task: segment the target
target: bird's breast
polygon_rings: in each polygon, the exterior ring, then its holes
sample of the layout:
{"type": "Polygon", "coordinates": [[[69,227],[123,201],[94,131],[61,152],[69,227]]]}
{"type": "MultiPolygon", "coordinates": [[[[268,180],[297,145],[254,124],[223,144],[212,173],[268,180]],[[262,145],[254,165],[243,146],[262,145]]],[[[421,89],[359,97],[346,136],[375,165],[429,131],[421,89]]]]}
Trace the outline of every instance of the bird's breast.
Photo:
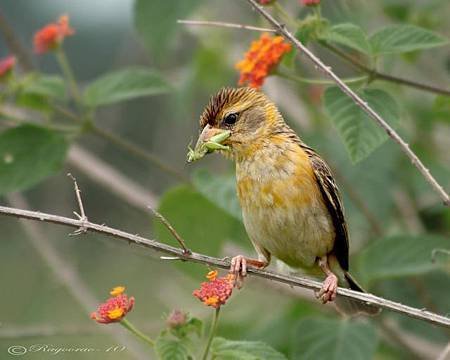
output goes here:
{"type": "Polygon", "coordinates": [[[288,145],[284,144],[261,151],[252,158],[237,164],[237,190],[242,209],[245,226],[251,240],[291,266],[310,267],[315,261],[316,257],[325,255],[332,249],[334,240],[334,228],[316,181],[315,175],[307,155],[298,144],[288,145]]]}

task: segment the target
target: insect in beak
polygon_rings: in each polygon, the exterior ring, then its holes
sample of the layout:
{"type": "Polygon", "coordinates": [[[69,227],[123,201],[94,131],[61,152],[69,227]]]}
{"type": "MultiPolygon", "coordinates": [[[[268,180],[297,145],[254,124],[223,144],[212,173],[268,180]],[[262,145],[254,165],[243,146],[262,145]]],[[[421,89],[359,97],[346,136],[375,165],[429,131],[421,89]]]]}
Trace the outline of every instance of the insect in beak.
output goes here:
{"type": "Polygon", "coordinates": [[[230,130],[219,129],[211,127],[208,123],[205,127],[199,137],[196,145],[194,149],[188,146],[187,162],[189,163],[203,158],[206,154],[211,153],[217,150],[230,150],[229,146],[224,145],[222,144],[225,140],[229,138],[231,134],[230,130]]]}

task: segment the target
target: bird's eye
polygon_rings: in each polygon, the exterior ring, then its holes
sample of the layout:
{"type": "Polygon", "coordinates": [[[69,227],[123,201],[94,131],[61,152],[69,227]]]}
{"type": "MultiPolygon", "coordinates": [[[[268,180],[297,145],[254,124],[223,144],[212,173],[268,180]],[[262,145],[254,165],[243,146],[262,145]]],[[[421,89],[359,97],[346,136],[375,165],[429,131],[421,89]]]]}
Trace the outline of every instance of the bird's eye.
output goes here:
{"type": "Polygon", "coordinates": [[[235,124],[238,118],[238,114],[234,113],[230,113],[232,114],[228,114],[224,119],[224,123],[228,125],[232,125],[235,124]]]}

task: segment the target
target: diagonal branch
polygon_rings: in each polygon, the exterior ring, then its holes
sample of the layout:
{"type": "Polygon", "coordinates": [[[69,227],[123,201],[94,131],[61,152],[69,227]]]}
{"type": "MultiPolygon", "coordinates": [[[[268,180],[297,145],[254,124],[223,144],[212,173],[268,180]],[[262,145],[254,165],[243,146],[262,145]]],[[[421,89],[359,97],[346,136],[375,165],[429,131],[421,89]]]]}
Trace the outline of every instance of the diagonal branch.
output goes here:
{"type": "Polygon", "coordinates": [[[450,206],[450,197],[443,188],[436,180],[422,162],[395,130],[357,94],[347,85],[332,71],[331,67],[327,66],[294,36],[291,32],[287,30],[286,26],[279,22],[261,6],[254,0],[245,0],[257,10],[267,21],[273,25],[274,29],[293,44],[303,54],[312,61],[316,68],[332,79],[344,93],[348,96],[366,113],[400,146],[402,150],[409,158],[413,164],[419,171],[435,191],[442,199],[445,206],[450,206]]]}
{"type": "MultiPolygon", "coordinates": [[[[319,41],[319,44],[326,48],[344,60],[356,69],[369,75],[372,80],[381,80],[390,82],[415,88],[424,91],[446,96],[450,96],[450,89],[441,88],[430,84],[423,83],[408,79],[380,72],[376,69],[372,69],[348,55],[344,52],[324,41],[319,41]]],[[[203,26],[210,26],[231,28],[243,30],[247,30],[261,32],[278,33],[275,29],[259,27],[245,24],[232,23],[219,21],[187,20],[181,19],[176,21],[177,23],[186,25],[203,26]]]]}
{"type": "MultiPolygon", "coordinates": [[[[149,239],[117,229],[87,221],[84,222],[78,219],[73,219],[61,216],[33,211],[26,210],[2,206],[0,206],[0,214],[15,217],[53,223],[75,228],[85,227],[87,231],[94,232],[106,235],[131,243],[173,256],[177,257],[183,260],[214,266],[219,268],[228,269],[230,265],[229,261],[212,257],[198,253],[186,254],[183,249],[177,248],[149,239]]],[[[343,288],[338,288],[338,294],[342,296],[373,305],[378,307],[400,313],[409,317],[418,319],[450,329],[450,318],[422,309],[418,309],[366,293],[362,293],[343,288]]],[[[249,268],[248,272],[253,275],[293,286],[316,290],[321,289],[322,283],[302,277],[297,277],[280,274],[275,272],[249,268]]]]}

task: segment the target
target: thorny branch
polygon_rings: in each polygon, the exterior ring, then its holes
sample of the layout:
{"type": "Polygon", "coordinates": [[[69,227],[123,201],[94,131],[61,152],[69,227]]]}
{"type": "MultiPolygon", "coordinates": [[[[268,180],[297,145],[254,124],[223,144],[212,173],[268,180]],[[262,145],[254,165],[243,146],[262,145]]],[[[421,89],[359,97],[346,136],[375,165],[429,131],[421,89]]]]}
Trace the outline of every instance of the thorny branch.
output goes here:
{"type": "MultiPolygon", "coordinates": [[[[450,197],[443,188],[432,175],[415,153],[411,150],[409,146],[389,124],[362,99],[343,81],[332,71],[331,67],[327,66],[287,30],[286,26],[280,23],[253,0],[246,0],[274,26],[274,29],[261,28],[248,25],[211,21],[183,20],[178,20],[178,23],[192,25],[197,25],[218,26],[241,29],[260,31],[274,32],[279,33],[291,42],[315,64],[316,68],[321,70],[333,80],[341,89],[348,96],[360,107],[397,143],[433,189],[441,198],[445,206],[450,206],[450,197]]],[[[389,75],[376,72],[369,69],[360,63],[358,68],[363,71],[367,72],[370,70],[370,75],[380,79],[399,83],[446,95],[450,95],[450,91],[439,89],[426,85],[421,84],[408,80],[399,78],[389,75]]]]}
{"type": "Polygon", "coordinates": [[[419,171],[432,187],[441,197],[445,206],[450,206],[450,197],[443,188],[436,180],[425,166],[409,146],[389,124],[376,112],[371,108],[369,104],[365,101],[347,85],[332,71],[331,67],[327,66],[294,36],[291,32],[287,30],[286,26],[279,22],[261,6],[254,0],[245,0],[257,10],[279,33],[293,44],[303,54],[312,61],[316,68],[321,71],[333,80],[344,93],[348,96],[365,112],[400,146],[402,150],[410,159],[413,164],[419,171]]]}
{"type": "MultiPolygon", "coordinates": [[[[75,228],[79,228],[83,226],[88,232],[94,232],[106,235],[145,247],[183,260],[212,266],[225,269],[229,268],[230,264],[228,260],[212,257],[199,253],[186,254],[183,249],[173,247],[155,240],[148,239],[138,235],[134,235],[121,230],[87,221],[50,214],[14,208],[10,207],[0,206],[0,214],[8,216],[41,221],[58,224],[75,228]]],[[[450,329],[450,318],[422,309],[415,308],[370,294],[358,292],[343,288],[338,288],[337,293],[341,296],[347,297],[385,309],[400,313],[410,317],[418,319],[450,329]]],[[[321,290],[322,283],[302,277],[290,276],[270,271],[249,268],[248,273],[252,275],[294,286],[315,290],[321,290]]]]}
{"type": "MultiPolygon", "coordinates": [[[[382,80],[415,88],[421,90],[430,92],[446,96],[450,96],[450,90],[400,77],[383,73],[375,69],[372,69],[333,46],[321,40],[319,44],[331,51],[344,60],[357,70],[358,70],[367,74],[374,80],[382,80]]],[[[185,19],[178,19],[177,23],[186,25],[203,26],[212,26],[254,31],[261,32],[276,33],[279,31],[274,29],[254,26],[245,24],[232,23],[220,21],[189,20],[185,19]]]]}
{"type": "Polygon", "coordinates": [[[183,253],[188,255],[192,253],[192,252],[186,245],[184,240],[166,218],[160,213],[156,210],[154,209],[150,206],[148,206],[148,207],[154,215],[156,217],[157,217],[173,236],[178,242],[183,250],[183,253]]]}
{"type": "MultiPolygon", "coordinates": [[[[83,223],[89,220],[85,214],[83,203],[81,197],[81,192],[79,188],[75,177],[70,173],[66,175],[71,178],[74,184],[74,189],[79,207],[80,213],[79,215],[76,211],[73,211],[73,214],[83,223]]],[[[79,229],[74,232],[73,235],[76,235],[87,232],[87,231],[83,224],[79,229]]]]}

